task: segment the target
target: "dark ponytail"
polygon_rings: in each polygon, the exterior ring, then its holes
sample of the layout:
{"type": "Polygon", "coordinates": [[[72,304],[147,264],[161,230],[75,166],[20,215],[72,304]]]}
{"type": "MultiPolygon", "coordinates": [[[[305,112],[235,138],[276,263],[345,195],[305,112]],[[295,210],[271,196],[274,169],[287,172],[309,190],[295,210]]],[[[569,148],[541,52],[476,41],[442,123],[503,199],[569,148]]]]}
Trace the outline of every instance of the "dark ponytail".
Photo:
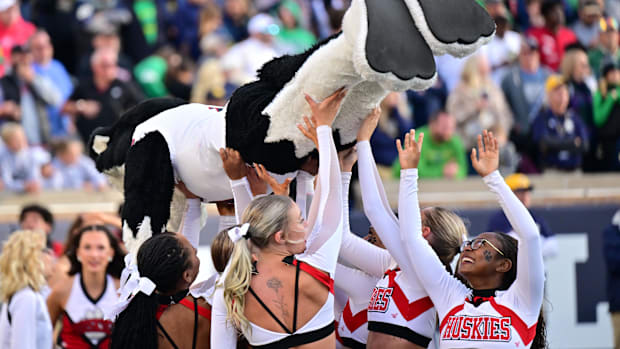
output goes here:
{"type": "Polygon", "coordinates": [[[536,329],[536,333],[531,346],[531,349],[547,349],[546,330],[546,324],[545,319],[542,308],[541,309],[538,320],[536,329]]]}
{"type": "Polygon", "coordinates": [[[155,235],[143,243],[138,252],[137,259],[138,269],[141,277],[147,277],[156,284],[156,290],[149,296],[140,292],[132,300],[124,311],[120,313],[115,322],[111,340],[111,348],[122,348],[143,349],[157,348],[158,344],[157,323],[156,315],[159,304],[158,294],[169,294],[175,291],[184,271],[190,267],[189,252],[184,248],[176,235],[172,233],[163,233],[155,235]]]}

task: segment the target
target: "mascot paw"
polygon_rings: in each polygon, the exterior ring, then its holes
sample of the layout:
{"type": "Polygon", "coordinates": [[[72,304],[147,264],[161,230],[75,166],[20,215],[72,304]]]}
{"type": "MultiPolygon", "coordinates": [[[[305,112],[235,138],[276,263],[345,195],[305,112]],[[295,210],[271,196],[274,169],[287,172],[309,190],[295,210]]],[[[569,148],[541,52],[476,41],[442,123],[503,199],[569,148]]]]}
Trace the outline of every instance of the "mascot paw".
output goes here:
{"type": "Polygon", "coordinates": [[[483,45],[490,41],[495,31],[495,23],[484,8],[474,0],[403,0],[406,4],[412,17],[424,38],[432,50],[434,55],[450,54],[457,57],[461,57],[471,54],[483,45]]]}
{"type": "Polygon", "coordinates": [[[357,72],[366,80],[380,83],[387,90],[396,91],[410,89],[421,90],[426,89],[434,84],[436,77],[436,68],[432,52],[411,16],[405,2],[401,0],[393,1],[353,0],[351,7],[346,13],[343,24],[343,31],[347,40],[353,45],[353,63],[357,72]]]}

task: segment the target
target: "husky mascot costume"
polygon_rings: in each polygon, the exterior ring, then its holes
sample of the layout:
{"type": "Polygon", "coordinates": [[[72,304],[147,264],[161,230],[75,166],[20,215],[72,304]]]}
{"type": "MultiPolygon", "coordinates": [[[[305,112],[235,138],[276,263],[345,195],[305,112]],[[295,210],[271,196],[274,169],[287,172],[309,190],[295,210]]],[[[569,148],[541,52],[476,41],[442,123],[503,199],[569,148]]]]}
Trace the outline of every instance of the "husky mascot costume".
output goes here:
{"type": "Polygon", "coordinates": [[[191,192],[210,202],[232,199],[232,192],[219,155],[219,148],[228,147],[238,150],[246,163],[261,163],[273,174],[294,176],[313,151],[315,146],[295,127],[310,110],[304,98],[304,92],[320,101],[345,85],[348,91],[333,125],[335,140],[339,150],[353,145],[362,120],[390,91],[423,90],[433,85],[437,76],[434,55],[450,54],[459,57],[470,54],[491,39],[495,30],[495,24],[484,9],[474,0],[353,0],[343,20],[343,30],[302,54],[277,58],[265,64],[258,74],[258,79],[237,89],[224,108],[194,104],[172,99],[153,99],[138,105],[124,114],[114,125],[96,130],[89,143],[89,148],[99,170],[123,185],[125,197],[123,213],[123,239],[131,252],[136,252],[139,245],[153,234],[164,230],[172,212],[183,211],[173,204],[174,183],[182,181],[191,192]]]}

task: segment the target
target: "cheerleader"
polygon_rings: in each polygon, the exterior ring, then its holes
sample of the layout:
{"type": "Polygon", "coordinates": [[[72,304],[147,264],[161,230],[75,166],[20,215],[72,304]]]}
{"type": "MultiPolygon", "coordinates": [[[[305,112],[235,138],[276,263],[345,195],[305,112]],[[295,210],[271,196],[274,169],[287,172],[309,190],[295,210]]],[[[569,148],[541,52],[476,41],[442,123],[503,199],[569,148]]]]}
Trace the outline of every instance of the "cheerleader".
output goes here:
{"type": "Polygon", "coordinates": [[[119,286],[119,278],[124,264],[123,260],[124,254],[115,236],[104,225],[85,226],[73,237],[75,249],[69,252],[68,257],[71,264],[71,268],[66,279],[56,284],[47,300],[47,304],[52,324],[62,317],[62,329],[58,337],[58,345],[62,348],[68,349],[97,348],[108,348],[113,322],[104,318],[105,313],[114,307],[117,301],[116,291],[119,286]]]}
{"type": "MultiPolygon", "coordinates": [[[[427,348],[436,329],[436,313],[428,294],[420,283],[415,270],[408,257],[412,252],[404,246],[401,240],[399,224],[388,203],[371,151],[369,140],[377,124],[380,113],[376,110],[372,116],[366,119],[359,130],[357,148],[359,156],[358,166],[365,213],[395,262],[381,272],[381,278],[372,292],[368,310],[368,328],[369,332],[367,346],[371,348],[385,347],[408,348],[427,348]]],[[[440,259],[444,269],[450,269],[449,264],[458,252],[463,238],[468,233],[462,221],[454,212],[438,207],[425,209],[425,218],[423,223],[424,237],[431,247],[434,254],[440,259]]],[[[361,270],[370,271],[362,267],[361,270]]]]}
{"type": "Polygon", "coordinates": [[[528,211],[505,183],[498,171],[499,153],[497,141],[493,135],[484,131],[482,136],[478,135],[478,151],[472,149],[471,158],[474,169],[478,172],[491,192],[495,194],[505,214],[519,237],[519,242],[507,235],[499,233],[482,233],[472,240],[464,242],[458,264],[458,270],[469,286],[456,279],[446,271],[444,265],[423,238],[422,222],[425,211],[420,215],[417,193],[417,165],[424,136],[415,142],[415,130],[405,136],[404,149],[398,144],[399,156],[402,170],[399,199],[401,238],[412,252],[408,256],[422,285],[430,297],[439,316],[441,348],[545,348],[544,333],[544,323],[538,320],[542,305],[544,281],[543,260],[537,226],[528,211]]]}
{"type": "Polygon", "coordinates": [[[214,296],[211,346],[215,348],[234,348],[237,343],[237,330],[242,332],[252,347],[288,347],[304,345],[318,348],[335,347],[333,303],[333,278],[342,232],[341,191],[337,159],[330,126],[346,93],[341,89],[320,103],[314,102],[310,97],[306,97],[316,120],[316,135],[319,151],[319,168],[317,192],[310,209],[308,223],[303,220],[300,210],[294,202],[287,197],[276,195],[266,196],[255,199],[243,213],[243,227],[238,231],[230,234],[235,244],[233,254],[217,288],[214,296]]]}
{"type": "Polygon", "coordinates": [[[45,232],[39,231],[30,231],[26,230],[13,232],[4,244],[0,258],[0,300],[3,304],[0,313],[0,347],[7,349],[48,349],[52,347],[52,327],[42,291],[46,288],[45,277],[46,266],[50,261],[45,252],[46,240],[45,232]]]}

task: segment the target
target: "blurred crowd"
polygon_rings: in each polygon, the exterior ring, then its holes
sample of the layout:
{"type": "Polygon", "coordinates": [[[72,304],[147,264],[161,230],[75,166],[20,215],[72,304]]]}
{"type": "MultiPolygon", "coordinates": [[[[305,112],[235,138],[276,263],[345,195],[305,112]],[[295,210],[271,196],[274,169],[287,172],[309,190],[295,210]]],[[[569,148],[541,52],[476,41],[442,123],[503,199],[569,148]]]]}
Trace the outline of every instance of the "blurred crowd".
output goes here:
{"type": "MultiPolygon", "coordinates": [[[[93,129],[113,123],[126,110],[145,98],[171,96],[199,103],[223,105],[237,87],[256,78],[256,71],[267,61],[280,55],[299,53],[338,31],[349,0],[22,0],[0,0],[0,187],[15,192],[75,189],[104,190],[107,185],[83,150],[93,129]]],[[[474,55],[461,59],[445,56],[436,57],[439,80],[427,91],[392,93],[383,101],[380,125],[371,141],[378,164],[384,166],[382,175],[399,174],[393,140],[414,126],[429,135],[420,170],[421,178],[462,178],[473,172],[468,155],[482,129],[492,130],[499,138],[502,150],[502,173],[540,173],[546,171],[620,171],[620,61],[619,36],[620,4],[611,0],[478,0],[495,20],[498,29],[493,40],[474,55]]]]}

